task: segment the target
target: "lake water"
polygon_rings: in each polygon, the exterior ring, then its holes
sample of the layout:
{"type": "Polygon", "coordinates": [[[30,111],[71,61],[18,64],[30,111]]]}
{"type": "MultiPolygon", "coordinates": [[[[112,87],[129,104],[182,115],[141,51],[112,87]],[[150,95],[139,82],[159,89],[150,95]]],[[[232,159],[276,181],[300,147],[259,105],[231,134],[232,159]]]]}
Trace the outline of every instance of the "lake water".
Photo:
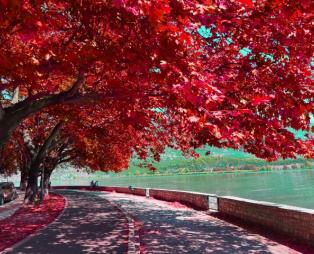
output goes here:
{"type": "MultiPolygon", "coordinates": [[[[120,177],[99,177],[97,179],[91,175],[77,179],[73,179],[68,182],[62,182],[62,184],[88,184],[92,180],[98,180],[100,185],[119,186],[130,186],[158,188],[184,190],[209,193],[221,195],[229,195],[258,200],[285,204],[314,209],[314,169],[305,170],[301,169],[298,170],[282,170],[267,172],[237,173],[220,173],[201,175],[187,175],[165,176],[156,176],[120,177]]],[[[60,181],[52,183],[54,184],[60,184],[60,181]]]]}
{"type": "Polygon", "coordinates": [[[193,191],[240,197],[263,201],[266,201],[314,209],[314,169],[298,169],[294,170],[278,170],[262,172],[224,173],[218,173],[198,175],[153,176],[111,177],[105,175],[96,177],[94,174],[81,173],[68,175],[60,174],[52,174],[52,185],[88,185],[91,180],[98,180],[99,185],[118,186],[129,186],[170,189],[193,191]],[[62,179],[58,178],[62,176],[62,179]]]}
{"type": "MultiPolygon", "coordinates": [[[[217,173],[197,175],[150,176],[114,177],[110,177],[105,174],[99,175],[82,172],[77,172],[73,169],[67,168],[61,172],[56,171],[52,175],[51,181],[53,186],[60,185],[89,185],[90,181],[94,180],[99,180],[99,185],[116,186],[128,186],[171,189],[183,190],[241,197],[251,199],[290,205],[314,209],[314,169],[278,170],[259,172],[221,173],[217,173]]],[[[17,187],[19,184],[19,175],[8,178],[8,180],[14,182],[17,187]]],[[[7,179],[0,177],[0,181],[6,181],[7,179]]]]}

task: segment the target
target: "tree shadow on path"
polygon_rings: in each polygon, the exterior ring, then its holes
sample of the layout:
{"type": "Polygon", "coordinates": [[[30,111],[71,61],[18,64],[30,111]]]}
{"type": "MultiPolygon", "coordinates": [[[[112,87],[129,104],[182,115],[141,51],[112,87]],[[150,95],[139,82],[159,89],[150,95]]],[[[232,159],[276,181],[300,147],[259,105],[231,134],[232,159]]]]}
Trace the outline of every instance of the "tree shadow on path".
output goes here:
{"type": "Polygon", "coordinates": [[[128,228],[127,221],[124,215],[111,204],[107,201],[96,196],[86,193],[80,193],[68,191],[58,192],[66,197],[68,202],[67,207],[61,217],[53,224],[42,231],[37,235],[8,253],[25,254],[23,253],[32,254],[69,254],[92,253],[125,253],[127,249],[128,228]]]}
{"type": "Polygon", "coordinates": [[[138,223],[140,234],[141,249],[143,253],[189,253],[193,254],[202,253],[221,253],[223,254],[230,253],[299,253],[261,236],[251,233],[241,228],[215,218],[203,212],[193,210],[183,206],[155,200],[141,197],[128,196],[123,194],[111,193],[113,194],[105,194],[105,198],[120,205],[133,216],[138,223]]]}

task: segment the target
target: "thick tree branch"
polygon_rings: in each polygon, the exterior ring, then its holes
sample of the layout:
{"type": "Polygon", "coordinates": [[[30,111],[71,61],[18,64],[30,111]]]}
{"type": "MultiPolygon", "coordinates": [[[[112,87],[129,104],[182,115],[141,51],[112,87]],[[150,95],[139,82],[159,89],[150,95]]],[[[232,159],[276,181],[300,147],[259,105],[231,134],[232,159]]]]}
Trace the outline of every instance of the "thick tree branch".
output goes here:
{"type": "Polygon", "coordinates": [[[58,164],[60,164],[64,163],[69,162],[75,158],[76,157],[72,156],[70,157],[64,158],[58,161],[58,164]]]}
{"type": "Polygon", "coordinates": [[[61,93],[45,96],[42,97],[42,94],[32,96],[10,107],[5,109],[6,114],[21,118],[24,118],[31,114],[36,112],[41,109],[45,107],[57,104],[64,102],[69,99],[76,95],[79,89],[85,80],[82,70],[78,75],[77,79],[69,90],[61,93]]]}
{"type": "Polygon", "coordinates": [[[76,95],[79,89],[85,81],[84,72],[80,71],[78,75],[77,79],[73,84],[71,88],[67,91],[57,94],[45,96],[40,95],[32,96],[28,98],[23,101],[17,103],[10,107],[4,109],[0,108],[0,146],[2,146],[8,139],[11,131],[17,127],[23,119],[32,114],[46,107],[69,101],[76,95]]]}
{"type": "Polygon", "coordinates": [[[43,144],[40,148],[39,152],[38,152],[34,161],[34,164],[38,165],[42,162],[46,155],[48,150],[50,149],[53,142],[58,134],[61,127],[63,123],[62,121],[58,123],[51,132],[47,139],[45,140],[43,144]]]}

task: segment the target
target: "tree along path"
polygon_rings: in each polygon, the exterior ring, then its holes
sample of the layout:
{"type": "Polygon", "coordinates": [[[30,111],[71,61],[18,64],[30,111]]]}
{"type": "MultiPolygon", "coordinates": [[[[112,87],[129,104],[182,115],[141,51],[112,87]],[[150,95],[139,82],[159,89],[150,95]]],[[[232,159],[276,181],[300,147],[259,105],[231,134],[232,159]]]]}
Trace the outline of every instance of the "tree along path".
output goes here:
{"type": "MultiPolygon", "coordinates": [[[[59,191],[67,198],[68,205],[58,220],[47,228],[7,253],[47,254],[62,253],[70,254],[89,253],[126,253],[132,244],[127,239],[137,240],[142,253],[189,253],[193,254],[206,253],[283,253],[295,254],[299,252],[256,234],[252,233],[206,214],[205,212],[196,211],[180,204],[161,201],[149,198],[117,193],[94,192],[59,191]],[[130,226],[130,216],[136,230],[128,230],[126,225],[130,226]],[[130,232],[136,235],[132,237],[130,232]],[[117,206],[122,209],[123,213],[117,206]]],[[[139,253],[133,251],[128,253],[139,253]]],[[[138,244],[133,243],[133,247],[138,244]]]]}
{"type": "Polygon", "coordinates": [[[127,251],[128,229],[127,220],[122,212],[115,206],[102,198],[89,193],[76,192],[72,191],[61,191],[57,193],[63,194],[67,201],[67,205],[62,215],[52,224],[29,239],[18,245],[13,250],[5,253],[24,254],[64,254],[97,253],[124,253],[127,251]]]}

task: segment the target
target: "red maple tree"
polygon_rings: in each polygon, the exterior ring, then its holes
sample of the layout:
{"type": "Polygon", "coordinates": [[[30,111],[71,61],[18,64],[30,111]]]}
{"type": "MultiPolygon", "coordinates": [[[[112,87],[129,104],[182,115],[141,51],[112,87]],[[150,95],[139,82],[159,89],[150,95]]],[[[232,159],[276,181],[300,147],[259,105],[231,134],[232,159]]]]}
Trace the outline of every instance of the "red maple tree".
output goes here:
{"type": "MultiPolygon", "coordinates": [[[[3,14],[0,18],[0,89],[2,93],[0,119],[0,140],[2,144],[8,140],[10,134],[26,117],[49,106],[62,105],[54,108],[58,115],[74,113],[82,117],[88,129],[93,128],[93,121],[103,120],[100,133],[109,127],[104,125],[114,122],[111,139],[121,136],[125,139],[126,159],[124,164],[112,163],[111,167],[123,168],[133,151],[137,151],[142,159],[152,154],[157,160],[166,145],[187,153],[205,144],[221,147],[241,148],[262,158],[271,159],[294,157],[298,154],[313,158],[313,139],[302,140],[295,138],[288,128],[310,131],[310,116],[313,112],[313,2],[309,0],[296,1],[288,0],[237,1],[217,0],[192,0],[188,1],[170,0],[135,1],[128,0],[96,1],[26,1],[1,1],[0,10],[3,14]],[[128,143],[128,135],[133,135],[141,145],[137,146],[133,141],[128,143]]],[[[76,142],[86,157],[93,156],[89,150],[94,147],[79,135],[76,142]]],[[[105,150],[117,152],[113,141],[109,147],[96,141],[102,137],[94,133],[93,141],[105,150]]],[[[101,162],[94,158],[89,164],[102,169],[101,162]]],[[[92,135],[82,134],[88,140],[92,135]]]]}

